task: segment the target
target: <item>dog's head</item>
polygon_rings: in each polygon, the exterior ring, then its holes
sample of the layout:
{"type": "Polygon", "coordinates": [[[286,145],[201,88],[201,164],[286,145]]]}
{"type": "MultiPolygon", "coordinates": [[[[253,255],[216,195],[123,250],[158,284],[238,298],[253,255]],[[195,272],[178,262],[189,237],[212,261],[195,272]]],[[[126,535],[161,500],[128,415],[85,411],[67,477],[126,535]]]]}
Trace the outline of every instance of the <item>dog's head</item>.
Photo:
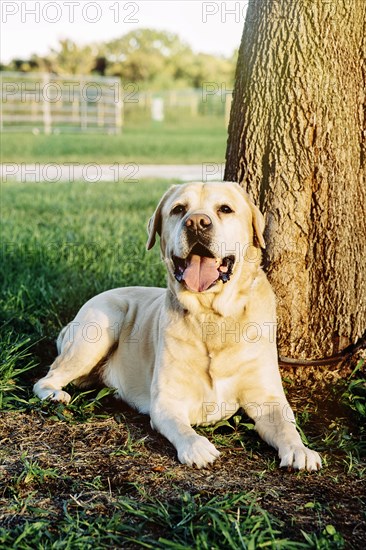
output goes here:
{"type": "Polygon", "coordinates": [[[238,184],[229,182],[221,183],[191,183],[174,186],[165,193],[149,223],[147,249],[151,249],[155,242],[156,234],[160,235],[161,248],[171,282],[174,282],[176,292],[183,290],[194,293],[220,292],[223,284],[227,283],[242,271],[241,267],[246,261],[260,263],[260,254],[253,255],[253,236],[260,247],[265,248],[263,236],[264,222],[263,216],[238,184]]]}

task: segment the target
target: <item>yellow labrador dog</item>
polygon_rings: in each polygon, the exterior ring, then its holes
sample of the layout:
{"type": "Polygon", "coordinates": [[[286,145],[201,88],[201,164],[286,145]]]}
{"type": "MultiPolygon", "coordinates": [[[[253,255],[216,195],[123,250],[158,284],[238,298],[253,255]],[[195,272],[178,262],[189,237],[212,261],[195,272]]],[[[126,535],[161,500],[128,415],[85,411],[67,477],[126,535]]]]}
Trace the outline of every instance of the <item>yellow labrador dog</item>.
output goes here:
{"type": "Polygon", "coordinates": [[[165,193],[149,223],[147,248],[151,250],[159,234],[162,254],[168,273],[168,288],[129,287],[106,291],[91,299],[81,308],[74,321],[62,330],[58,338],[59,355],[52,365],[48,374],[35,384],[34,391],[41,398],[69,403],[70,397],[62,388],[70,382],[82,385],[95,379],[96,371],[104,385],[115,388],[122,399],[139,411],[150,415],[152,426],[162,434],[175,446],[180,461],[190,466],[207,467],[221,454],[208,439],[197,434],[191,426],[210,424],[231,416],[242,407],[253,420],[260,436],[277,450],[281,461],[280,466],[312,471],[321,468],[321,460],[318,454],[304,446],[294,424],[294,416],[284,394],[278,367],[275,334],[276,320],[274,295],[261,266],[260,248],[265,246],[262,233],[264,225],[263,216],[237,183],[191,183],[174,186],[165,193]]]}

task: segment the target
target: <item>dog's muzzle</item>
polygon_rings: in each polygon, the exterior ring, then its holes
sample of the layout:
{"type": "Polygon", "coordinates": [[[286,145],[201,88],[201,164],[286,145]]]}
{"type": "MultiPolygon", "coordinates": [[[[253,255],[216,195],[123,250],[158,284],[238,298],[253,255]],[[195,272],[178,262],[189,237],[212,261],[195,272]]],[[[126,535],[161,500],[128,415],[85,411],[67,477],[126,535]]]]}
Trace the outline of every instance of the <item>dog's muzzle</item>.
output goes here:
{"type": "Polygon", "coordinates": [[[191,250],[187,257],[183,258],[173,255],[172,259],[174,267],[174,274],[175,278],[179,283],[184,282],[187,288],[194,292],[202,292],[212,287],[220,280],[224,283],[229,281],[235,261],[235,255],[227,256],[221,259],[214,256],[209,249],[200,243],[196,243],[191,250]]]}

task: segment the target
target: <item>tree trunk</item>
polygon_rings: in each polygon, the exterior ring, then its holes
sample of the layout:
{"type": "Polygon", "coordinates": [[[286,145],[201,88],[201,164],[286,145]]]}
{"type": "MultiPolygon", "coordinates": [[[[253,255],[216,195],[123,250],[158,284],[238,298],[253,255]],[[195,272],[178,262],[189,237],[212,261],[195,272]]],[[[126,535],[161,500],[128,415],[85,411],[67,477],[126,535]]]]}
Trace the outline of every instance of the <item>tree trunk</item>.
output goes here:
{"type": "Polygon", "coordinates": [[[250,0],[239,55],[229,129],[225,180],[240,182],[266,216],[264,265],[277,297],[278,311],[280,356],[306,360],[333,356],[360,338],[366,330],[366,200],[365,182],[366,162],[366,70],[365,65],[366,1],[360,0],[250,0]]]}

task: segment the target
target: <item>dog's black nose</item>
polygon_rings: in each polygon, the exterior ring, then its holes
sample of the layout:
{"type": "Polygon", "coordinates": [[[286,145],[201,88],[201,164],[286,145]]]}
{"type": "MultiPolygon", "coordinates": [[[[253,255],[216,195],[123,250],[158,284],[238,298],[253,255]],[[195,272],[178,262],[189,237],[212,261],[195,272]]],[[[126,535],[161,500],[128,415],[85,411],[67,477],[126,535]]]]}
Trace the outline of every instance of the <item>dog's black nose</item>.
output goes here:
{"type": "Polygon", "coordinates": [[[185,226],[189,228],[189,230],[196,232],[209,229],[212,225],[212,221],[209,216],[206,215],[201,213],[197,213],[189,216],[185,221],[185,226]]]}

